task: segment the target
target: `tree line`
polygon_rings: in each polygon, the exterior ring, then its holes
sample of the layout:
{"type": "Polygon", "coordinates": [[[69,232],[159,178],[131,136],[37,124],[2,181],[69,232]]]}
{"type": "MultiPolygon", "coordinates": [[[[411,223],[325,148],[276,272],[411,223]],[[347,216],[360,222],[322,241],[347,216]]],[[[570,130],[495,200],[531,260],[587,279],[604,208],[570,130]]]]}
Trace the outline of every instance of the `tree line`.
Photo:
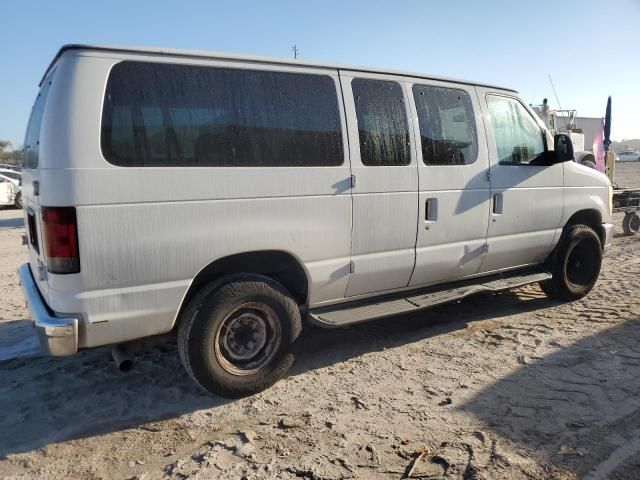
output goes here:
{"type": "Polygon", "coordinates": [[[0,163],[14,164],[19,165],[22,161],[22,149],[14,149],[12,143],[9,141],[4,140],[0,140],[0,163]]]}
{"type": "Polygon", "coordinates": [[[622,151],[629,150],[640,150],[640,139],[625,139],[621,141],[612,141],[611,146],[614,151],[618,153],[622,151]]]}

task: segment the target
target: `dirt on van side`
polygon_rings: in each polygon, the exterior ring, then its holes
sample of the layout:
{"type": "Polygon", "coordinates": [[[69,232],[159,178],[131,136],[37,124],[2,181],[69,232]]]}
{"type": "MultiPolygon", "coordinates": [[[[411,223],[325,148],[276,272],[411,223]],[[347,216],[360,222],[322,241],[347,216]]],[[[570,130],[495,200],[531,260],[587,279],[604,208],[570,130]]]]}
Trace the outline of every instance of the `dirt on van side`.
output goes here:
{"type": "MultiPolygon", "coordinates": [[[[594,291],[581,301],[563,304],[547,300],[536,285],[505,293],[480,295],[428,311],[338,330],[305,329],[297,347],[297,362],[288,377],[259,395],[233,402],[206,395],[191,381],[180,365],[174,342],[142,346],[129,373],[117,372],[106,347],[63,358],[40,357],[14,271],[26,258],[26,249],[19,244],[24,229],[20,211],[0,209],[0,478],[275,479],[395,479],[408,478],[497,479],[596,479],[635,480],[640,472],[640,237],[621,237],[621,214],[615,217],[616,237],[606,256],[601,277],[594,291]]],[[[620,165],[617,174],[622,184],[640,186],[640,163],[620,165]]]]}

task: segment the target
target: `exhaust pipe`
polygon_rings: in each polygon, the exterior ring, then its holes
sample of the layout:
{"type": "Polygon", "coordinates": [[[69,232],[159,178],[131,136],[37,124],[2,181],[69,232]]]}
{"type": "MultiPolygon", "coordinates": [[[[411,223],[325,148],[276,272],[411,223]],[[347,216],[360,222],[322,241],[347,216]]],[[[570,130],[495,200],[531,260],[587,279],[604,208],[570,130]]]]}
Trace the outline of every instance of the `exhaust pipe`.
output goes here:
{"type": "Polygon", "coordinates": [[[122,372],[130,371],[133,365],[133,361],[132,358],[127,349],[125,345],[120,344],[112,346],[112,357],[115,363],[117,369],[122,372]]]}

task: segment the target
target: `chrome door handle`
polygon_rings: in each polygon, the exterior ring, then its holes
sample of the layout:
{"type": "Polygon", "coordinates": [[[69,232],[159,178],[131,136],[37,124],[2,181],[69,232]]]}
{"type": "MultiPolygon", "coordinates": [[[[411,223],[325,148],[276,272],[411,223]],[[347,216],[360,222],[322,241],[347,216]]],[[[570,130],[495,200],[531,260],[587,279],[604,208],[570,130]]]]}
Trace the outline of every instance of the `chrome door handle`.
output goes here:
{"type": "Polygon", "coordinates": [[[503,213],[503,198],[504,198],[502,193],[498,193],[493,195],[492,208],[493,214],[494,214],[498,215],[503,213]]]}

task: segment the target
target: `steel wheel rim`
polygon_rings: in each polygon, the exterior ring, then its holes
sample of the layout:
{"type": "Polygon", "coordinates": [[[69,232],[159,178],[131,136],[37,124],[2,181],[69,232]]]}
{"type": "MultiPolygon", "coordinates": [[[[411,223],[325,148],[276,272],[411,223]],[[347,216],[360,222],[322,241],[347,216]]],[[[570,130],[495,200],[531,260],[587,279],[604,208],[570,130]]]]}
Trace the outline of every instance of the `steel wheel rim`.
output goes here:
{"type": "Polygon", "coordinates": [[[629,227],[632,232],[638,232],[640,229],[640,216],[637,214],[633,214],[629,222],[629,227]]]}
{"type": "Polygon", "coordinates": [[[277,315],[274,309],[265,303],[257,302],[247,302],[237,307],[226,316],[217,330],[214,342],[214,351],[219,364],[228,372],[235,375],[250,375],[265,367],[274,358],[280,344],[281,330],[277,315]]]}

